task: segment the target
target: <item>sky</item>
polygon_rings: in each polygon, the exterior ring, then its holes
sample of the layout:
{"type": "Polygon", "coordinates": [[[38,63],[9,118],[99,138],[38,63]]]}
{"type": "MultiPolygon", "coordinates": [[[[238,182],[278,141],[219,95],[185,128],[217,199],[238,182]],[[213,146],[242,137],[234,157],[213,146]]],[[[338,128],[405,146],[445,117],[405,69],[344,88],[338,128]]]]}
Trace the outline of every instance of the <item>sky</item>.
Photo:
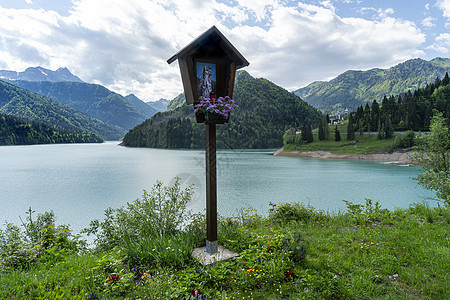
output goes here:
{"type": "Polygon", "coordinates": [[[212,26],[216,26],[250,63],[245,69],[254,77],[264,77],[291,91],[305,86],[317,80],[330,80],[346,70],[365,70],[373,68],[387,68],[412,58],[432,59],[436,57],[450,57],[450,0],[313,0],[301,1],[279,0],[45,0],[0,0],[0,69],[19,71],[38,66],[54,70],[60,67],[65,67],[86,82],[100,84],[122,95],[133,93],[144,101],[154,101],[161,98],[172,99],[183,91],[178,63],[166,64],[168,59],[212,26]]]}

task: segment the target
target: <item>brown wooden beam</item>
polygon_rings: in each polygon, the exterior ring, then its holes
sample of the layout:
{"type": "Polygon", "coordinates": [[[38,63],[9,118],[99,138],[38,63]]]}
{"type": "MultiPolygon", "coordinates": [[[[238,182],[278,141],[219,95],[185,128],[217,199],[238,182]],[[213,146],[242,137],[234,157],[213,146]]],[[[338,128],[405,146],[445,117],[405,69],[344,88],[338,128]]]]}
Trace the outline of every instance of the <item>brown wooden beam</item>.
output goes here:
{"type": "Polygon", "coordinates": [[[217,252],[217,191],[216,168],[216,124],[205,124],[205,144],[206,166],[206,213],[207,233],[206,250],[208,254],[213,254],[217,252]]]}

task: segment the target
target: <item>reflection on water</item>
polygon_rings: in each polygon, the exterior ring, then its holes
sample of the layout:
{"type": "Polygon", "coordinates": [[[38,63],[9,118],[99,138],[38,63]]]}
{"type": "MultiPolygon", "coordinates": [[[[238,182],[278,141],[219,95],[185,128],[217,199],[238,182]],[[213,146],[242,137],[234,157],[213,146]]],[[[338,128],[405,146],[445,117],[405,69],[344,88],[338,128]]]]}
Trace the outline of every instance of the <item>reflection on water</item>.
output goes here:
{"type": "MultiPolygon", "coordinates": [[[[91,220],[102,217],[105,209],[109,207],[117,208],[139,197],[144,189],[149,190],[158,179],[165,184],[173,182],[176,176],[180,177],[183,186],[195,184],[195,194],[188,207],[194,211],[203,211],[205,206],[205,162],[204,151],[192,150],[169,150],[119,147],[116,143],[98,144],[47,145],[0,147],[0,221],[19,223],[19,214],[23,218],[30,205],[36,212],[55,211],[58,224],[69,224],[76,232],[87,226],[91,220]]],[[[330,212],[345,208],[343,199],[357,203],[364,203],[364,198],[379,200],[382,207],[390,209],[397,207],[406,208],[412,202],[422,201],[422,197],[433,196],[430,192],[424,190],[409,178],[417,175],[417,168],[378,164],[374,162],[346,160],[330,160],[307,158],[273,157],[270,151],[218,151],[217,157],[218,191],[218,212],[225,216],[235,214],[238,208],[250,206],[265,214],[269,207],[268,202],[302,202],[330,212]]]]}

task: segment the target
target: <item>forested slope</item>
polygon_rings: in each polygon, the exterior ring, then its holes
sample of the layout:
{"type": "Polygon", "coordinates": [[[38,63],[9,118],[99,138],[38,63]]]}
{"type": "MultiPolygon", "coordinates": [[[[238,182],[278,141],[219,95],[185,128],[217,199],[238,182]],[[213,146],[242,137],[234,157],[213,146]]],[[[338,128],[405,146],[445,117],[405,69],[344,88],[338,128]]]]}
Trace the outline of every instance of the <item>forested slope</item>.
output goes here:
{"type": "Polygon", "coordinates": [[[10,115],[0,114],[0,145],[21,145],[44,144],[67,143],[100,143],[104,141],[97,135],[90,133],[75,133],[67,131],[58,130],[46,124],[40,122],[32,121],[10,115]]]}
{"type": "Polygon", "coordinates": [[[57,129],[69,131],[76,133],[90,132],[98,135],[107,140],[118,140],[125,134],[125,130],[118,127],[107,124],[99,120],[89,116],[66,105],[51,99],[28,91],[2,81],[0,81],[0,113],[21,117],[30,120],[41,122],[49,125],[57,129]]]}
{"type": "MultiPolygon", "coordinates": [[[[240,107],[233,112],[229,124],[217,125],[217,148],[245,149],[274,148],[282,146],[282,137],[286,129],[292,127],[297,127],[308,124],[317,124],[322,114],[295,95],[265,79],[256,79],[246,72],[242,71],[237,73],[233,98],[240,107]]],[[[172,110],[157,114],[150,119],[132,129],[123,139],[123,145],[133,147],[178,148],[204,148],[204,124],[196,124],[192,106],[183,105],[172,110]]],[[[179,96],[172,101],[177,102],[181,96],[179,96]]],[[[173,103],[167,107],[173,107],[177,105],[173,103]]]]}

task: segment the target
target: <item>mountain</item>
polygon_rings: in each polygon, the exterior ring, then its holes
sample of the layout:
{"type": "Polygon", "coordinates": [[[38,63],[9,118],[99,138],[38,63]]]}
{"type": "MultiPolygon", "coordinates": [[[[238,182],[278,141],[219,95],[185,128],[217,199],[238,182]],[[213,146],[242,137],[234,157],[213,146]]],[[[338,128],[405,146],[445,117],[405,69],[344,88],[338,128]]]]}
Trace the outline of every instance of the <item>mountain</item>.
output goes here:
{"type": "Polygon", "coordinates": [[[159,111],[157,110],[143,101],[133,94],[130,94],[126,96],[125,97],[129,103],[137,108],[140,112],[140,113],[148,118],[152,117],[154,115],[159,111]]]}
{"type": "Polygon", "coordinates": [[[126,130],[130,129],[154,115],[155,111],[150,108],[141,100],[134,96],[129,95],[128,99],[116,93],[115,93],[100,85],[81,82],[48,82],[50,81],[38,82],[18,80],[9,82],[19,87],[27,90],[53,99],[63,104],[65,104],[77,110],[85,113],[108,124],[121,127],[126,130]]]}
{"type": "Polygon", "coordinates": [[[77,82],[83,82],[80,78],[74,75],[66,68],[60,68],[54,71],[40,67],[30,67],[25,70],[26,71],[20,72],[5,70],[0,70],[0,79],[5,80],[14,80],[37,81],[62,82],[66,81],[77,82]]]}
{"type": "Polygon", "coordinates": [[[103,141],[99,136],[91,133],[75,133],[56,129],[44,123],[33,121],[29,121],[25,119],[10,115],[0,114],[0,145],[21,145],[44,144],[67,143],[102,143],[103,141]]]}
{"type": "Polygon", "coordinates": [[[170,101],[162,98],[160,100],[156,101],[145,102],[148,104],[146,105],[148,105],[154,109],[158,112],[161,112],[166,111],[168,105],[170,101]]]}
{"type": "Polygon", "coordinates": [[[186,103],[184,102],[186,101],[184,93],[179,94],[179,95],[169,102],[166,109],[167,111],[175,109],[178,107],[179,107],[186,103]]]}
{"type": "MultiPolygon", "coordinates": [[[[289,127],[298,127],[305,124],[318,124],[321,113],[295,95],[267,80],[254,78],[244,70],[237,73],[234,91],[234,99],[239,106],[232,114],[229,123],[217,126],[217,148],[241,149],[276,148],[282,146],[282,136],[289,127]]],[[[167,111],[158,113],[150,119],[130,130],[124,138],[122,145],[133,147],[179,148],[204,148],[204,125],[196,123],[193,107],[182,103],[183,95],[179,95],[169,103],[167,111]],[[169,107],[174,107],[170,111],[169,107]]]]}
{"type": "Polygon", "coordinates": [[[0,80],[0,113],[12,115],[30,120],[39,121],[54,127],[57,129],[69,131],[76,133],[90,132],[98,135],[107,140],[117,140],[123,137],[125,130],[115,126],[109,125],[84,113],[81,112],[59,102],[44,96],[36,94],[0,80]]]}
{"type": "Polygon", "coordinates": [[[330,81],[326,82],[320,81],[312,83],[305,87],[294,91],[294,93],[315,107],[322,110],[332,113],[339,110],[347,108],[353,111],[362,104],[383,98],[385,96],[405,94],[407,91],[425,87],[428,83],[432,83],[438,78],[443,78],[446,72],[450,72],[450,59],[444,58],[436,58],[429,61],[418,59],[412,59],[397,65],[388,69],[373,69],[366,71],[347,71],[330,81]]]}

